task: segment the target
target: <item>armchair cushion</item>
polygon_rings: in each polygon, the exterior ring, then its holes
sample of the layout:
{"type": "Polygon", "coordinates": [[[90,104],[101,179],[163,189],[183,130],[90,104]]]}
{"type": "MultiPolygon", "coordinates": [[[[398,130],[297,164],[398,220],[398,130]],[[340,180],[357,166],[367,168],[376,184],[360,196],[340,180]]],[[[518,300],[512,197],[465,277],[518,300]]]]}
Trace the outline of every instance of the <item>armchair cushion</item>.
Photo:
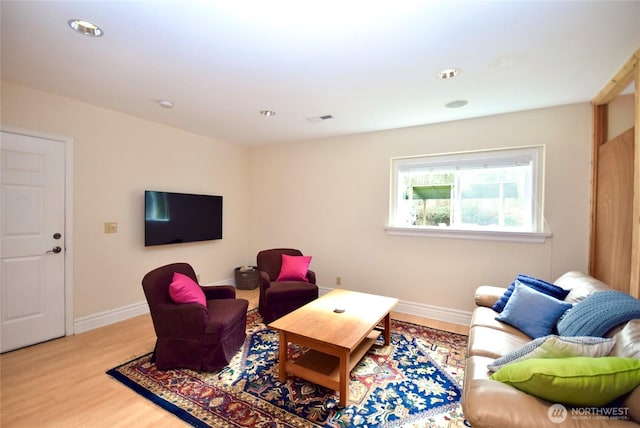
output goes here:
{"type": "Polygon", "coordinates": [[[206,299],[204,293],[198,284],[189,277],[178,272],[175,272],[171,283],[169,287],[169,292],[170,296],[175,303],[183,304],[188,303],[197,303],[206,307],[206,299]]]}
{"type": "Polygon", "coordinates": [[[300,281],[309,282],[307,275],[312,256],[290,256],[286,254],[282,254],[282,262],[281,269],[276,281],[300,281]]]}

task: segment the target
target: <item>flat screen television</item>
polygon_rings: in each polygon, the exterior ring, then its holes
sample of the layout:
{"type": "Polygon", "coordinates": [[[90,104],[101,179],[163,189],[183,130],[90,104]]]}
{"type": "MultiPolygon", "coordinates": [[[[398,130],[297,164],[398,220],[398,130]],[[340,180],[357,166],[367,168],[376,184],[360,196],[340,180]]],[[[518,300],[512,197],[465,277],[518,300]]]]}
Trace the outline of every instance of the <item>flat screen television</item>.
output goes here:
{"type": "Polygon", "coordinates": [[[145,246],[150,246],[222,239],[222,214],[223,200],[220,196],[152,191],[146,190],[145,195],[145,246]]]}

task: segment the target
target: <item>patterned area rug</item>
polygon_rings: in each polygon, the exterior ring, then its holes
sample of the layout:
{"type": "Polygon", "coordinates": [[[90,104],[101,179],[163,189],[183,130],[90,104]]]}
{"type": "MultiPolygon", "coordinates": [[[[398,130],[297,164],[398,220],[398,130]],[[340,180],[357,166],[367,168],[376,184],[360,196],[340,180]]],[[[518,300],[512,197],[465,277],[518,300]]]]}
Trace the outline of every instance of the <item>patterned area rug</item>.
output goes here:
{"type": "MultiPolygon", "coordinates": [[[[381,338],[352,371],[349,389],[349,401],[346,407],[339,407],[336,392],[292,376],[284,383],[278,381],[278,333],[265,326],[256,310],[248,313],[247,340],[227,367],[217,372],[203,373],[183,369],[160,371],[150,362],[151,354],[145,355],[106,372],[111,376],[195,427],[460,427],[469,426],[462,413],[460,403],[467,336],[449,333],[392,319],[391,346],[384,346],[381,338]]],[[[290,351],[295,356],[305,352],[304,348],[292,345],[290,351]]]]}

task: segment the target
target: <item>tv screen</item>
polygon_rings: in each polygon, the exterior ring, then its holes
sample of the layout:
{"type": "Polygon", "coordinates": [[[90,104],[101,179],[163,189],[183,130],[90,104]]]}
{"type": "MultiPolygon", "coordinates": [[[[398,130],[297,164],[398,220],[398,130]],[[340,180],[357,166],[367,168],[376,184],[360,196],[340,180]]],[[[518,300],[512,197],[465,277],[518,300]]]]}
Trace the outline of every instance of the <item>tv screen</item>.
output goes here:
{"type": "Polygon", "coordinates": [[[169,244],[222,239],[222,196],[177,193],[153,191],[146,190],[145,195],[145,246],[163,245],[169,244]]]}

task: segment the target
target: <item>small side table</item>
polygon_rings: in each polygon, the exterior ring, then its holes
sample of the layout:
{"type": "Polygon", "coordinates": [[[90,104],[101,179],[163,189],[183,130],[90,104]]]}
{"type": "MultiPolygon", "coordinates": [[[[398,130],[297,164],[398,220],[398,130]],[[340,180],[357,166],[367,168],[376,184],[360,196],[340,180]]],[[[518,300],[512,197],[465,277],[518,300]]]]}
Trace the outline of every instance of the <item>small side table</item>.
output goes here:
{"type": "Polygon", "coordinates": [[[259,284],[259,276],[258,271],[256,266],[251,266],[252,270],[247,270],[241,271],[241,267],[235,268],[235,281],[237,289],[247,290],[251,290],[257,288],[259,284]]]}

